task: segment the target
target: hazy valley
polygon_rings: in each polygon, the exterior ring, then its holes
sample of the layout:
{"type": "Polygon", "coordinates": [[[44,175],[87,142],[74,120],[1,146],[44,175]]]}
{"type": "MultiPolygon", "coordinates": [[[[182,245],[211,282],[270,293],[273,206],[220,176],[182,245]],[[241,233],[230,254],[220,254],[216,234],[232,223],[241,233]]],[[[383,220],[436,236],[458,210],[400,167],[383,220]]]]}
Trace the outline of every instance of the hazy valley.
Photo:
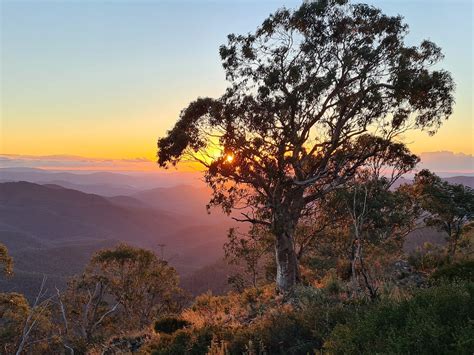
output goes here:
{"type": "MultiPolygon", "coordinates": [[[[180,274],[183,287],[194,294],[200,294],[209,290],[219,293],[229,289],[227,278],[232,274],[234,267],[227,264],[223,258],[223,245],[230,227],[244,227],[217,209],[212,209],[209,214],[206,208],[211,192],[199,181],[197,187],[182,184],[167,186],[173,181],[147,175],[131,175],[106,172],[96,173],[52,172],[39,169],[1,169],[0,175],[0,212],[0,242],[5,244],[16,261],[15,274],[11,280],[0,280],[1,288],[8,292],[15,291],[27,294],[31,298],[37,291],[43,276],[47,275],[49,288],[64,287],[67,277],[80,273],[92,254],[98,250],[123,242],[150,249],[170,262],[180,274]],[[166,186],[145,189],[154,185],[166,186]]],[[[411,233],[405,244],[406,250],[413,250],[427,241],[443,243],[445,238],[434,229],[421,229],[411,233]]],[[[474,187],[474,176],[458,176],[445,179],[452,182],[474,187]]],[[[410,183],[410,179],[400,179],[396,184],[410,183]]]]}
{"type": "MultiPolygon", "coordinates": [[[[210,195],[205,187],[194,187],[187,185],[178,185],[170,187],[160,187],[141,191],[135,188],[129,188],[130,194],[111,197],[82,192],[100,189],[99,181],[106,186],[104,195],[109,194],[113,179],[120,180],[114,190],[123,192],[127,190],[127,185],[121,185],[127,179],[133,180],[129,175],[108,173],[99,175],[100,181],[95,180],[90,184],[79,185],[71,180],[89,181],[98,175],[88,174],[58,173],[71,181],[54,180],[41,184],[25,181],[0,183],[0,242],[5,244],[16,261],[15,276],[9,281],[1,280],[2,290],[24,292],[30,297],[37,291],[43,274],[48,277],[48,284],[53,290],[55,285],[62,288],[67,278],[80,272],[95,251],[124,242],[153,250],[177,269],[185,286],[189,278],[189,291],[204,288],[194,274],[202,268],[219,261],[223,256],[222,246],[226,239],[228,229],[236,223],[216,208],[209,214],[205,208],[210,195]],[[81,190],[71,189],[71,185],[81,190]]],[[[220,290],[226,282],[225,276],[213,281],[220,290]]],[[[36,172],[43,179],[47,173],[36,172]]],[[[2,181],[11,177],[1,174],[2,181]]],[[[20,178],[36,179],[22,174],[20,178]]]]}

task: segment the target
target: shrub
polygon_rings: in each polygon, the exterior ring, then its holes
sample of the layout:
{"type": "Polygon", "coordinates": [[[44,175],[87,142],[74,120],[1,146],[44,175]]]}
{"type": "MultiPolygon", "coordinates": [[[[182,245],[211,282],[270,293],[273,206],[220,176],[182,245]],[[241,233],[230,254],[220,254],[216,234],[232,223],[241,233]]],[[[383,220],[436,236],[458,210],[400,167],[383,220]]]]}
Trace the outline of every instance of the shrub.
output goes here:
{"type": "Polygon", "coordinates": [[[180,329],[171,335],[165,334],[160,335],[156,342],[150,343],[146,352],[155,355],[183,355],[181,354],[197,355],[206,354],[210,348],[213,337],[213,331],[209,328],[204,328],[200,329],[180,329]]]}
{"type": "Polygon", "coordinates": [[[312,287],[301,286],[296,289],[296,302],[293,306],[281,305],[271,309],[264,315],[254,320],[251,324],[243,325],[237,330],[233,330],[225,337],[231,354],[241,354],[247,352],[248,344],[252,344],[255,353],[264,352],[268,354],[302,354],[313,353],[315,349],[321,349],[325,339],[331,332],[336,324],[345,323],[353,317],[355,311],[360,305],[343,302],[325,289],[319,289],[312,287]]]}
{"type": "Polygon", "coordinates": [[[341,282],[338,277],[337,274],[336,270],[332,269],[331,268],[326,274],[321,281],[321,283],[323,286],[324,290],[328,293],[332,295],[338,295],[343,289],[341,282]]]}
{"type": "Polygon", "coordinates": [[[443,266],[438,269],[431,275],[431,279],[435,281],[440,280],[447,280],[451,281],[456,280],[462,280],[474,282],[474,260],[466,260],[455,263],[443,266]]]}
{"type": "Polygon", "coordinates": [[[474,319],[474,283],[465,283],[461,284],[447,284],[420,291],[412,298],[398,303],[388,301],[373,308],[346,325],[337,325],[324,346],[330,353],[341,354],[363,354],[384,353],[443,354],[447,353],[466,354],[471,353],[474,346],[474,336],[472,319],[474,319]]]}
{"type": "Polygon", "coordinates": [[[425,243],[423,247],[419,247],[408,256],[408,262],[418,271],[430,271],[435,268],[439,267],[447,263],[448,259],[446,252],[442,247],[436,246],[429,243],[425,243]]]}
{"type": "Polygon", "coordinates": [[[155,322],[154,327],[155,332],[159,332],[169,334],[171,334],[190,325],[191,324],[187,321],[179,318],[173,317],[167,317],[159,319],[155,322]]]}

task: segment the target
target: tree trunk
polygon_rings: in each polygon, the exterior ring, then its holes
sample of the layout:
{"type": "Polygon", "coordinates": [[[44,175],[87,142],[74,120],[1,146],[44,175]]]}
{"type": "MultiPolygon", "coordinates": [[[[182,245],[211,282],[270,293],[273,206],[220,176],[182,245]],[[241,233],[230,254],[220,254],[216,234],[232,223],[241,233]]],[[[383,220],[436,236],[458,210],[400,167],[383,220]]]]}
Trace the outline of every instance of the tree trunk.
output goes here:
{"type": "Polygon", "coordinates": [[[276,235],[276,247],[275,245],[277,271],[276,280],[277,288],[280,293],[286,296],[291,295],[296,285],[300,280],[296,253],[294,247],[293,235],[285,232],[280,234],[276,235]]]}
{"type": "Polygon", "coordinates": [[[276,207],[273,211],[272,222],[272,231],[275,237],[275,257],[277,269],[276,280],[276,284],[278,292],[288,299],[292,299],[294,288],[300,280],[297,256],[294,243],[294,235],[304,205],[303,200],[304,188],[294,192],[291,196],[287,196],[286,203],[276,207]]]}
{"type": "Polygon", "coordinates": [[[454,262],[456,253],[457,245],[460,233],[456,230],[449,239],[448,262],[449,261],[450,263],[454,262]]]}
{"type": "Polygon", "coordinates": [[[361,273],[363,276],[365,284],[366,287],[369,292],[370,300],[375,301],[378,297],[378,288],[374,285],[372,283],[369,278],[368,273],[364,265],[363,261],[362,252],[359,258],[360,259],[361,273]]]}
{"type": "Polygon", "coordinates": [[[359,287],[357,278],[356,263],[360,256],[360,244],[358,239],[354,239],[351,244],[350,266],[351,268],[351,276],[352,296],[356,295],[359,287]]]}

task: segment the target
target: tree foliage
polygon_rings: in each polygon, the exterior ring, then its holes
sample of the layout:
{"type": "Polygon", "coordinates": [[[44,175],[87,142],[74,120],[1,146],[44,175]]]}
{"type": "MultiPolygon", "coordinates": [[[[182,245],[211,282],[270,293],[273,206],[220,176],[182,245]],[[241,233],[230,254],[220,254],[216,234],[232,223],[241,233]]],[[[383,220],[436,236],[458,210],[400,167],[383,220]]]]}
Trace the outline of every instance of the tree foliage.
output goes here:
{"type": "MultiPolygon", "coordinates": [[[[267,229],[261,226],[256,225],[251,228],[248,233],[242,234],[232,227],[228,234],[228,241],[224,244],[224,248],[226,259],[232,264],[243,266],[245,274],[248,276],[250,286],[256,287],[262,283],[262,275],[265,269],[268,265],[268,255],[274,250],[274,242],[269,234],[267,229]]],[[[231,279],[237,289],[242,289],[248,286],[240,275],[234,275],[231,279]],[[241,282],[240,286],[235,283],[241,282]]]]}
{"type": "Polygon", "coordinates": [[[178,277],[175,270],[149,250],[137,248],[125,244],[121,244],[114,248],[98,251],[92,258],[85,271],[82,275],[71,280],[67,292],[61,296],[62,317],[66,333],[66,337],[74,347],[86,347],[91,344],[99,343],[116,332],[123,331],[140,330],[147,326],[152,324],[155,319],[176,312],[180,309],[183,296],[182,290],[178,286],[178,277]]]}
{"type": "Polygon", "coordinates": [[[413,190],[414,194],[420,201],[421,207],[429,213],[425,218],[425,222],[429,225],[434,226],[440,230],[446,232],[448,236],[449,252],[450,258],[454,260],[459,240],[463,232],[464,227],[474,220],[474,191],[470,187],[459,184],[450,184],[428,170],[422,170],[416,175],[413,190]]]}
{"type": "Polygon", "coordinates": [[[171,312],[179,309],[180,291],[178,284],[179,280],[175,269],[169,266],[166,261],[159,259],[152,251],[136,248],[122,244],[113,249],[100,251],[91,260],[89,272],[93,278],[105,280],[110,290],[110,294],[119,302],[124,311],[127,324],[139,328],[150,323],[152,319],[164,313],[171,312]]]}
{"type": "Polygon", "coordinates": [[[375,275],[374,261],[378,260],[379,267],[384,258],[386,262],[393,262],[394,258],[401,257],[403,244],[406,235],[415,228],[416,220],[419,215],[419,210],[412,197],[404,186],[394,190],[390,189],[392,182],[384,176],[375,176],[366,170],[359,174],[351,183],[332,194],[330,202],[338,207],[338,217],[344,221],[347,228],[341,233],[346,240],[347,249],[346,254],[350,267],[350,271],[353,287],[353,291],[358,292],[360,286],[368,292],[371,299],[377,298],[379,281],[375,275]]]}
{"type": "Polygon", "coordinates": [[[412,354],[454,353],[459,354],[467,354],[471,352],[474,345],[474,328],[472,321],[474,314],[474,288],[472,283],[467,282],[460,284],[447,284],[418,292],[413,298],[399,302],[387,302],[365,312],[346,325],[337,325],[324,347],[331,353],[340,354],[371,354],[375,353],[412,354]]]}
{"type": "Polygon", "coordinates": [[[9,255],[8,250],[5,245],[4,245],[0,243],[0,266],[2,269],[3,274],[6,276],[10,276],[13,272],[13,258],[9,255]]]}
{"type": "Polygon", "coordinates": [[[30,309],[28,302],[23,295],[16,293],[0,293],[0,318],[1,322],[0,331],[0,343],[2,346],[2,352],[9,353],[15,353],[20,339],[19,340],[22,330],[23,324],[26,319],[30,309]]]}
{"type": "Polygon", "coordinates": [[[0,352],[6,354],[21,354],[25,352],[42,354],[56,349],[58,340],[56,334],[56,328],[52,322],[51,313],[51,304],[48,299],[44,299],[43,289],[41,289],[35,302],[31,305],[23,295],[18,293],[0,293],[0,352]]]}
{"type": "Polygon", "coordinates": [[[388,16],[371,6],[332,0],[309,2],[295,10],[281,9],[270,15],[255,32],[247,35],[229,35],[227,45],[221,46],[220,53],[229,86],[221,98],[199,98],[183,110],[174,128],[158,141],[158,161],[161,166],[175,164],[184,157],[192,157],[206,166],[206,180],[214,192],[211,204],[220,205],[229,213],[233,208],[248,207],[241,220],[268,226],[275,237],[278,287],[283,292],[289,292],[299,279],[296,256],[294,252],[294,233],[300,218],[306,208],[329,192],[352,178],[358,169],[366,164],[370,158],[381,156],[393,149],[395,136],[410,128],[425,129],[432,133],[452,112],[454,84],[449,73],[432,67],[442,59],[441,49],[429,41],[424,41],[418,46],[407,46],[403,41],[409,27],[400,18],[388,16]],[[213,157],[216,150],[221,152],[213,157]]]}

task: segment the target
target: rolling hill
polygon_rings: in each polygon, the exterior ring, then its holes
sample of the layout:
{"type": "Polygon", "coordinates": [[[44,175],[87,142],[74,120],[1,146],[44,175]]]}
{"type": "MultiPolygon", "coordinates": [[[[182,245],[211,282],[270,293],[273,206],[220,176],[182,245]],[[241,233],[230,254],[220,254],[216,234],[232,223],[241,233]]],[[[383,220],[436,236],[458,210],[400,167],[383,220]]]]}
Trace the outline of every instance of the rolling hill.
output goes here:
{"type": "MultiPolygon", "coordinates": [[[[208,215],[205,207],[211,192],[204,186],[179,185],[140,190],[128,190],[125,182],[131,182],[126,175],[114,174],[88,174],[81,183],[93,183],[113,175],[119,191],[127,190],[128,195],[104,196],[68,188],[76,183],[57,180],[44,184],[21,181],[0,183],[0,242],[7,246],[15,260],[15,277],[10,280],[0,280],[0,290],[23,292],[31,297],[36,291],[43,275],[48,277],[50,289],[57,285],[63,287],[67,278],[80,272],[93,253],[97,250],[124,242],[151,249],[162,254],[178,271],[182,277],[184,286],[194,293],[209,288],[216,292],[227,289],[225,282],[230,270],[222,261],[223,252],[222,246],[226,239],[228,228],[238,225],[216,208],[208,215]],[[221,265],[212,278],[209,274],[215,267],[210,265],[221,265]]],[[[410,251],[428,241],[442,244],[446,238],[437,231],[427,228],[410,233],[405,244],[405,250],[410,251]]],[[[445,179],[452,183],[460,183],[470,186],[474,185],[474,177],[459,176],[445,179]]],[[[37,173],[43,177],[49,173],[26,170],[24,174],[37,173]]],[[[67,173],[59,173],[54,178],[71,178],[67,173]]],[[[402,179],[399,183],[411,183],[402,179]]]]}
{"type": "Polygon", "coordinates": [[[26,181],[41,184],[56,184],[68,188],[88,193],[96,194],[110,197],[120,195],[131,195],[140,191],[152,189],[159,186],[164,187],[169,187],[184,183],[193,185],[198,184],[200,175],[195,173],[161,172],[126,172],[92,171],[56,171],[33,168],[0,168],[0,182],[9,182],[26,181]]]}
{"type": "MultiPolygon", "coordinates": [[[[203,222],[192,208],[185,209],[184,213],[178,213],[178,206],[188,203],[197,208],[198,201],[193,200],[191,189],[181,195],[177,187],[170,191],[163,190],[162,206],[175,206],[164,211],[158,203],[153,206],[134,197],[124,196],[109,198],[65,188],[57,185],[42,185],[26,182],[9,182],[0,184],[0,242],[7,246],[15,260],[15,276],[11,281],[0,280],[1,289],[19,291],[31,296],[41,280],[43,274],[47,275],[51,288],[55,285],[64,286],[66,278],[81,271],[89,258],[96,250],[114,245],[120,242],[125,242],[159,251],[158,244],[165,245],[165,257],[184,277],[222,257],[222,248],[230,222],[216,221],[210,218],[203,222]],[[186,198],[184,202],[178,200],[186,198]]],[[[144,193],[141,197],[146,200],[144,193]]]]}

